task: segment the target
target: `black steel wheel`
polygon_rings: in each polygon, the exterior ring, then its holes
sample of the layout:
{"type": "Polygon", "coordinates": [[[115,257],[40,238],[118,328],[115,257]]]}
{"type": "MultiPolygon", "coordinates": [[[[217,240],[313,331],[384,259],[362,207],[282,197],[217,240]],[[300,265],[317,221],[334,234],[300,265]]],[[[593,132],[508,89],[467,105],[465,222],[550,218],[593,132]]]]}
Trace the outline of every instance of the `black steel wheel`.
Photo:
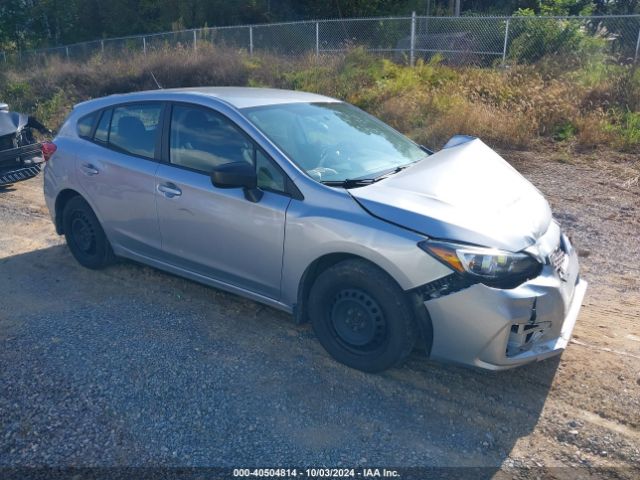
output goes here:
{"type": "Polygon", "coordinates": [[[99,269],[113,263],[114,255],[108,240],[94,212],[84,199],[79,196],[70,199],[65,206],[63,212],[63,226],[67,243],[72,254],[81,265],[93,269],[99,269]]]}
{"type": "Polygon", "coordinates": [[[335,296],[329,313],[332,328],[337,340],[341,342],[346,348],[356,352],[364,352],[374,350],[383,344],[387,333],[385,314],[374,298],[363,290],[355,288],[347,288],[339,291],[335,296]]]}
{"type": "Polygon", "coordinates": [[[374,265],[363,260],[355,259],[340,262],[321,273],[314,282],[309,296],[308,311],[315,333],[323,347],[337,360],[350,367],[369,372],[378,372],[402,363],[412,351],[416,337],[416,323],[413,311],[405,294],[390,276],[374,265]]]}

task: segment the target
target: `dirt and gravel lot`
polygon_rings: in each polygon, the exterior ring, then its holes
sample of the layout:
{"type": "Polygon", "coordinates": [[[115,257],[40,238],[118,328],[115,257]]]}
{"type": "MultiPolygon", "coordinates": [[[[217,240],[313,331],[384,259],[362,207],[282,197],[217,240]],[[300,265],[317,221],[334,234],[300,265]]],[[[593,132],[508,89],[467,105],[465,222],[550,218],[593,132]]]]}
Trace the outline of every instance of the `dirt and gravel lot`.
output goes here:
{"type": "Polygon", "coordinates": [[[127,261],[101,272],[80,268],[55,232],[43,202],[41,177],[0,191],[0,466],[111,466],[120,465],[259,466],[482,466],[484,478],[502,472],[520,477],[568,477],[581,468],[580,476],[638,478],[640,471],[640,166],[634,157],[518,152],[506,156],[548,196],[557,215],[582,254],[583,273],[591,285],[571,343],[562,357],[498,374],[427,361],[416,353],[405,367],[371,376],[336,364],[319,346],[309,326],[296,326],[289,317],[267,307],[127,261]]]}

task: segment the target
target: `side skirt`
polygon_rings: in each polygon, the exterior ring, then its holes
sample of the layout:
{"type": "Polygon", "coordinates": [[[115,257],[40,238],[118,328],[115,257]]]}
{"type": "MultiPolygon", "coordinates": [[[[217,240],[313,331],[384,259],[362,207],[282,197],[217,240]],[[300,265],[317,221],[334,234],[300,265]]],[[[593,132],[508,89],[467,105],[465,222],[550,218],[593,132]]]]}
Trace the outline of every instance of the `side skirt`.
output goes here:
{"type": "Polygon", "coordinates": [[[293,307],[266,296],[258,294],[240,287],[223,282],[204,275],[187,270],[183,268],[142,255],[121,247],[114,248],[114,253],[118,256],[124,257],[194,281],[212,287],[261,303],[285,312],[291,314],[293,313],[293,307]]]}

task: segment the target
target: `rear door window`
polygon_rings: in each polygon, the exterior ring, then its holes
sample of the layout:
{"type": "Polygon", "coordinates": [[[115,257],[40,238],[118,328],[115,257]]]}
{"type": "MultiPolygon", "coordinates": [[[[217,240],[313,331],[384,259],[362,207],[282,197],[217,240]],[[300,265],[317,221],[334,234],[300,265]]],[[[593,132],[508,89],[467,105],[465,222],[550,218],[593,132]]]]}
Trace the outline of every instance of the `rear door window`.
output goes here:
{"type": "Polygon", "coordinates": [[[152,159],[155,155],[155,148],[162,108],[162,104],[154,103],[152,104],[136,104],[126,105],[114,108],[110,124],[108,141],[110,146],[127,153],[152,159]]]}

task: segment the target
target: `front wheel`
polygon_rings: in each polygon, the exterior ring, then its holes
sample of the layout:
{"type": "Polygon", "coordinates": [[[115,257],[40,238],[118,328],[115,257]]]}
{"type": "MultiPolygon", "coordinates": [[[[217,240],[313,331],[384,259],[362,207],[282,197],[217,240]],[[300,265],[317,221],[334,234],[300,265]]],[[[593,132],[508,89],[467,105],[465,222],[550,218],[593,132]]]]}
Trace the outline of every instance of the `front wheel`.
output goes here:
{"type": "Polygon", "coordinates": [[[110,244],[94,212],[83,198],[76,196],[68,201],[63,211],[63,226],[66,240],[69,248],[75,259],[83,266],[92,269],[99,269],[105,267],[113,262],[115,258],[110,244]]]}
{"type": "Polygon", "coordinates": [[[308,311],[315,333],[323,347],[338,361],[352,368],[368,372],[379,372],[403,363],[412,351],[416,338],[416,325],[413,311],[404,293],[388,274],[377,267],[363,260],[346,260],[331,267],[320,274],[313,285],[309,296],[308,311]]]}

